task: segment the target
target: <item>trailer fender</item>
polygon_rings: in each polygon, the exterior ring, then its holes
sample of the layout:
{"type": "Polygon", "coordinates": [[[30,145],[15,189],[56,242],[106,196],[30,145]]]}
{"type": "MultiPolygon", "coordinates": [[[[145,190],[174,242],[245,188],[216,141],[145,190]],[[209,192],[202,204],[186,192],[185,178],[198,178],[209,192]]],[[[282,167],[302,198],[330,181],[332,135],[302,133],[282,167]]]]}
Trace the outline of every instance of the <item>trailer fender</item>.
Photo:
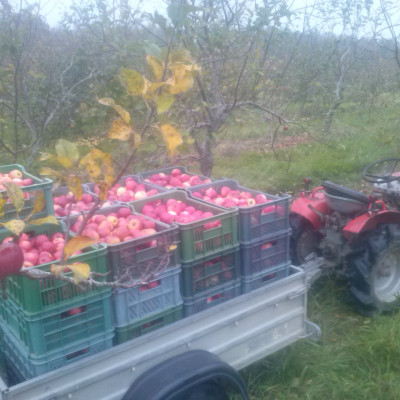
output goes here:
{"type": "Polygon", "coordinates": [[[164,361],[144,373],[135,380],[122,399],[123,400],[167,400],[188,399],[192,392],[204,388],[213,387],[212,392],[219,399],[225,397],[216,395],[216,390],[222,390],[226,397],[225,387],[228,387],[241,394],[243,400],[249,400],[248,393],[244,382],[239,373],[228,364],[223,361],[217,356],[205,350],[192,350],[180,354],[164,361]]]}

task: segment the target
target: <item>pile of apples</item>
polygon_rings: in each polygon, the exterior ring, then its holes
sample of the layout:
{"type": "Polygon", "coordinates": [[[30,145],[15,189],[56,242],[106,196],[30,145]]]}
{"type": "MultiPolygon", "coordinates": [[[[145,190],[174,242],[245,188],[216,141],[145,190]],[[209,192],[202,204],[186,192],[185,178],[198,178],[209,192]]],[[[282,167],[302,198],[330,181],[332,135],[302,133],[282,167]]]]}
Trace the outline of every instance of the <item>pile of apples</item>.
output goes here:
{"type": "MultiPolygon", "coordinates": [[[[231,189],[229,186],[222,186],[219,190],[212,187],[192,192],[192,196],[217,205],[229,208],[232,207],[250,207],[261,204],[267,203],[270,201],[263,193],[259,193],[254,196],[248,191],[231,189]]],[[[274,207],[265,207],[262,211],[262,213],[267,213],[273,211],[274,207]]]]}
{"type": "MultiPolygon", "coordinates": [[[[19,169],[14,169],[7,173],[0,173],[0,191],[5,191],[6,189],[5,185],[3,184],[7,183],[12,182],[21,187],[29,186],[33,184],[34,183],[32,178],[26,178],[24,179],[22,171],[18,170],[19,169]]],[[[24,191],[23,195],[25,199],[29,199],[29,193],[25,192],[24,191]]]]}
{"type": "MultiPolygon", "coordinates": [[[[157,189],[151,189],[147,190],[145,184],[137,182],[133,177],[128,176],[122,184],[118,183],[108,190],[107,197],[107,201],[113,201],[130,202],[136,200],[138,200],[155,195],[155,194],[159,193],[157,189]]],[[[94,187],[95,194],[99,194],[100,189],[97,184],[94,187]]]]}
{"type": "MultiPolygon", "coordinates": [[[[111,212],[106,215],[100,214],[93,215],[85,226],[81,234],[103,243],[112,244],[116,244],[151,235],[157,233],[154,221],[148,219],[144,216],[139,214],[133,214],[130,208],[126,207],[121,207],[115,212],[111,212]]],[[[80,214],[70,228],[73,232],[77,233],[81,227],[83,218],[80,214]]],[[[157,246],[157,240],[151,240],[142,245],[142,247],[153,247],[157,246]]]]}
{"type": "MultiPolygon", "coordinates": [[[[55,261],[61,259],[62,253],[64,246],[64,233],[60,232],[57,232],[50,236],[43,234],[31,237],[25,233],[22,233],[17,244],[22,251],[24,260],[23,263],[23,267],[31,267],[55,261]]],[[[2,245],[12,242],[13,238],[10,236],[2,240],[2,245]]],[[[83,251],[78,251],[73,255],[81,254],[83,251]]]]}
{"type": "MultiPolygon", "coordinates": [[[[206,211],[204,212],[183,201],[170,198],[171,199],[151,201],[142,206],[141,213],[144,215],[154,219],[158,220],[167,224],[171,224],[175,222],[183,224],[190,223],[215,216],[212,212],[206,211]]],[[[221,220],[206,222],[203,226],[204,230],[212,229],[221,225],[221,220]]]]}
{"type": "MultiPolygon", "coordinates": [[[[72,192],[69,192],[64,195],[57,196],[53,196],[54,212],[57,217],[65,217],[67,214],[69,205],[71,202],[70,215],[75,215],[80,214],[88,211],[93,207],[95,199],[94,199],[92,194],[88,193],[83,193],[81,200],[78,200],[72,192]]],[[[101,208],[108,207],[114,203],[107,201],[102,204],[101,208]]]]}
{"type": "Polygon", "coordinates": [[[190,175],[186,173],[182,173],[180,169],[175,168],[171,170],[171,174],[166,174],[162,172],[151,175],[150,178],[143,179],[147,182],[155,184],[170,189],[176,187],[189,187],[209,183],[212,181],[208,178],[204,179],[196,175],[190,175]]]}

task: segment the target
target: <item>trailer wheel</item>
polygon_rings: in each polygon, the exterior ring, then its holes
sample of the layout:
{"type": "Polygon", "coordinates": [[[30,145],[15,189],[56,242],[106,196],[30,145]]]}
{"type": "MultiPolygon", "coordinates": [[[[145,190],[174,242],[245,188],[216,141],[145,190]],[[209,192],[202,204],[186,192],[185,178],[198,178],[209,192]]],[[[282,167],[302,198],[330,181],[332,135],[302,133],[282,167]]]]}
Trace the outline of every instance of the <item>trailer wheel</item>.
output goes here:
{"type": "Polygon", "coordinates": [[[400,286],[400,231],[399,227],[393,224],[386,224],[380,226],[376,229],[366,233],[355,249],[348,257],[348,266],[347,275],[349,282],[350,293],[357,303],[363,307],[366,312],[370,313],[391,312],[399,306],[400,286]]]}
{"type": "Polygon", "coordinates": [[[289,220],[292,231],[290,239],[290,254],[291,260],[294,265],[298,266],[304,263],[307,256],[314,252],[314,253],[319,254],[320,252],[319,245],[323,235],[315,229],[310,222],[300,215],[292,213],[290,216],[289,220]]]}

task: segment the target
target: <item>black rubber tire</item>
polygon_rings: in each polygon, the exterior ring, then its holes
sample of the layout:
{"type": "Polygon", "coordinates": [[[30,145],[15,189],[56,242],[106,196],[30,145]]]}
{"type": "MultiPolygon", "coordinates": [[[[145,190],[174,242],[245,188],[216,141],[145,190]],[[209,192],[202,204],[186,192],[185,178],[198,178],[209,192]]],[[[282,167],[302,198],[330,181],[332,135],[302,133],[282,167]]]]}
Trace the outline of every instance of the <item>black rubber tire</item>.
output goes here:
{"type": "Polygon", "coordinates": [[[400,285],[400,227],[393,224],[384,224],[375,229],[364,234],[360,239],[352,252],[347,256],[348,266],[346,270],[350,294],[356,305],[361,306],[366,315],[393,311],[399,307],[400,285]]]}
{"type": "Polygon", "coordinates": [[[290,255],[292,264],[298,266],[304,263],[306,257],[313,252],[320,256],[319,244],[322,238],[322,234],[315,229],[310,222],[303,217],[292,212],[289,217],[289,221],[292,231],[290,239],[290,255]]]}
{"type": "Polygon", "coordinates": [[[224,388],[220,385],[211,381],[209,381],[202,384],[200,384],[186,391],[178,396],[172,397],[174,398],[170,400],[230,400],[224,388]]]}

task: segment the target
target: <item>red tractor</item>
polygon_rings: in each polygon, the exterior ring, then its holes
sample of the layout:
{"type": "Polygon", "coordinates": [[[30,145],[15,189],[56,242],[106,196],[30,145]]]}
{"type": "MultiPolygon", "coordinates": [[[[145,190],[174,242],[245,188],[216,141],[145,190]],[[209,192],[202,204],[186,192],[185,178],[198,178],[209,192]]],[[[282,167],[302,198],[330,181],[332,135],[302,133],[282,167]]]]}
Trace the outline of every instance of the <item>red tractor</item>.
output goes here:
{"type": "Polygon", "coordinates": [[[290,249],[293,264],[298,265],[303,264],[311,253],[315,253],[324,259],[323,269],[332,268],[348,282],[350,293],[357,303],[370,312],[389,312],[400,305],[400,211],[400,158],[390,158],[375,162],[364,169],[362,178],[374,184],[374,190],[370,196],[329,181],[323,181],[321,186],[311,191],[307,189],[310,182],[307,178],[305,188],[300,194],[300,197],[293,202],[290,215],[290,221],[292,232],[290,249]]]}

